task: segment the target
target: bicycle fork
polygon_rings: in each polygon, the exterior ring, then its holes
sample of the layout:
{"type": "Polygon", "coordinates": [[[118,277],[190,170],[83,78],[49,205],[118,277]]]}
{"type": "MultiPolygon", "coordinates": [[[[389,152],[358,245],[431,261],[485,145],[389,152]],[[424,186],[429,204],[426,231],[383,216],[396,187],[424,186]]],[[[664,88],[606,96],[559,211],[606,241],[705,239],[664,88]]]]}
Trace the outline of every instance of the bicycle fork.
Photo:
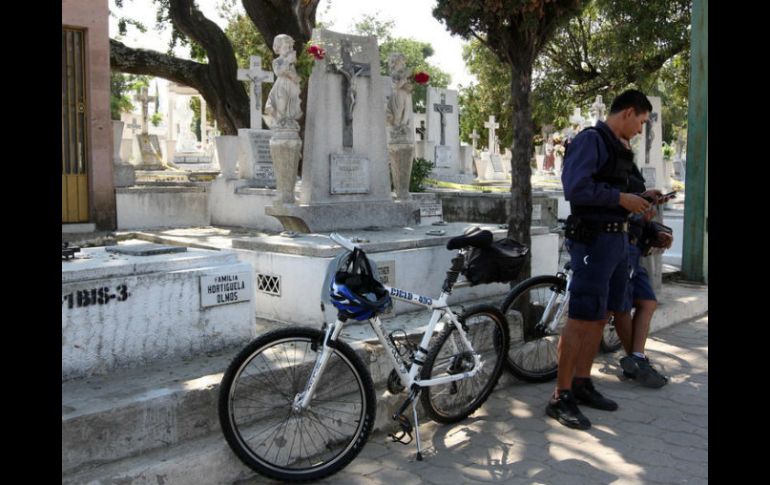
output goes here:
{"type": "Polygon", "coordinates": [[[292,406],[293,412],[300,413],[309,408],[310,403],[314,394],[317,384],[328,362],[331,353],[329,345],[330,341],[336,340],[343,326],[343,322],[338,319],[332,326],[323,325],[325,330],[321,344],[321,352],[314,364],[314,368],[311,372],[304,390],[295,396],[292,406]]]}

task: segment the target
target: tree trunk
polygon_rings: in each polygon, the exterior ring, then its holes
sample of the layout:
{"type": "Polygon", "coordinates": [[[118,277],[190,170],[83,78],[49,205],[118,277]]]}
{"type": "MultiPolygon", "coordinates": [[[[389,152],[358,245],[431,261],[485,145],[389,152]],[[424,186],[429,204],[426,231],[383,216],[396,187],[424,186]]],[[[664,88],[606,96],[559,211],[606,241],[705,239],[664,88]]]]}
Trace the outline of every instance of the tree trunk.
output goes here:
{"type": "MultiPolygon", "coordinates": [[[[513,114],[512,119],[513,142],[511,164],[511,174],[512,178],[511,187],[510,216],[508,222],[508,236],[531,248],[531,236],[530,232],[532,209],[531,162],[534,129],[530,101],[532,63],[520,62],[513,62],[512,67],[511,97],[513,114]]],[[[520,281],[530,276],[531,268],[531,257],[518,277],[520,281]]]]}

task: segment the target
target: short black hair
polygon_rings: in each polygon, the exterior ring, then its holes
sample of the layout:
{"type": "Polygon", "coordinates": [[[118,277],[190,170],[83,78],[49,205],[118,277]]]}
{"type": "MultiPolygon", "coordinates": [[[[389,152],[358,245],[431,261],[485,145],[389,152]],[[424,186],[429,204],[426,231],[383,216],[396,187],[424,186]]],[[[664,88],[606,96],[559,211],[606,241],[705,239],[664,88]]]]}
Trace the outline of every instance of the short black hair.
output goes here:
{"type": "Polygon", "coordinates": [[[651,103],[644,93],[640,91],[632,89],[629,89],[617,96],[613,101],[610,108],[610,115],[624,110],[630,107],[634,107],[636,115],[638,115],[644,112],[652,112],[653,109],[651,103]]]}

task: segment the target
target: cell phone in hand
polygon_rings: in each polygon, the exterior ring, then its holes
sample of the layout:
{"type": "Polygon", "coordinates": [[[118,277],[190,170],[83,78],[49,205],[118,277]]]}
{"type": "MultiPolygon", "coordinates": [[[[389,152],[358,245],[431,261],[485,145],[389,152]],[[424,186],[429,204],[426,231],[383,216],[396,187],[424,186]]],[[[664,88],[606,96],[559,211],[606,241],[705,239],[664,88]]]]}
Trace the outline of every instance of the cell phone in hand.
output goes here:
{"type": "Polygon", "coordinates": [[[663,195],[662,198],[664,200],[668,200],[676,197],[677,191],[673,191],[663,195]]]}

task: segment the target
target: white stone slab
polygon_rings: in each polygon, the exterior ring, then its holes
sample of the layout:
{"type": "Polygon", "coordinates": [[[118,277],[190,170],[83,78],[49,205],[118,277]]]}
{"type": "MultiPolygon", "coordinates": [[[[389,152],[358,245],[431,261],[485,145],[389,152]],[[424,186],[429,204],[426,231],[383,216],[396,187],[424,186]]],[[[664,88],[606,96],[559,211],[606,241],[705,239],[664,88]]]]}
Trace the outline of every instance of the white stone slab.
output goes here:
{"type": "Polygon", "coordinates": [[[112,255],[101,248],[84,248],[76,259],[62,262],[62,380],[108,373],[118,369],[136,367],[159,361],[192,357],[232,346],[243,345],[255,337],[253,292],[248,299],[229,304],[206,307],[201,305],[200,280],[225,274],[239,274],[251,286],[253,270],[248,264],[240,262],[233,251],[215,251],[191,249],[184,253],[149,256],[112,255]]]}

